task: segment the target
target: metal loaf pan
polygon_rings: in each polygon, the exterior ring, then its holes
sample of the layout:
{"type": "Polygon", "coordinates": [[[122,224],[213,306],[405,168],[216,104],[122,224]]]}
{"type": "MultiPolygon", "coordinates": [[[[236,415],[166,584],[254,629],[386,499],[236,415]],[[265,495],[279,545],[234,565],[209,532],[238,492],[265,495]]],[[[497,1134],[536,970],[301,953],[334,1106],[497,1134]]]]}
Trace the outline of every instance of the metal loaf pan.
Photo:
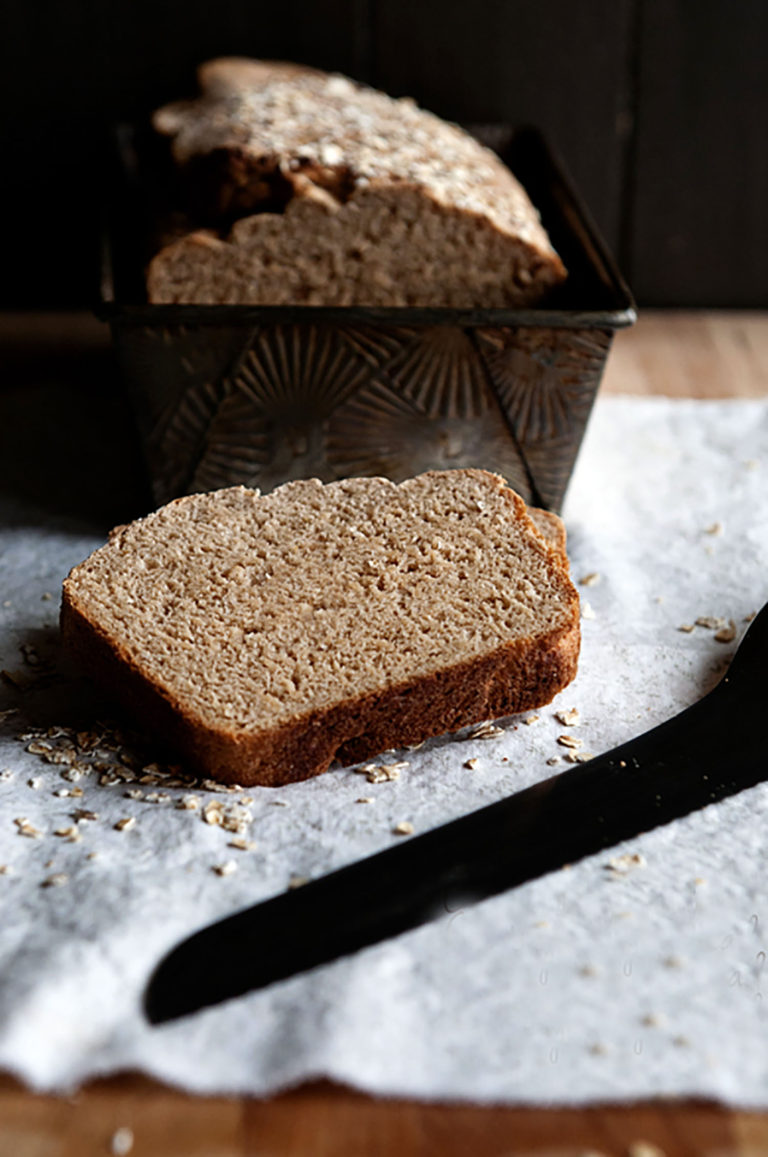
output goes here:
{"type": "Polygon", "coordinates": [[[521,310],[465,309],[148,305],[143,287],[143,258],[150,226],[143,164],[134,133],[124,129],[118,136],[118,169],[104,238],[100,316],[109,321],[121,370],[133,404],[156,503],[193,491],[246,483],[266,491],[289,479],[317,477],[325,481],[356,475],[385,475],[397,481],[424,470],[476,466],[499,472],[530,503],[558,511],[561,506],[615,331],[635,322],[634,300],[561,166],[536,130],[521,130],[498,152],[527,189],[570,273],[566,283],[539,308],[521,310]]]}

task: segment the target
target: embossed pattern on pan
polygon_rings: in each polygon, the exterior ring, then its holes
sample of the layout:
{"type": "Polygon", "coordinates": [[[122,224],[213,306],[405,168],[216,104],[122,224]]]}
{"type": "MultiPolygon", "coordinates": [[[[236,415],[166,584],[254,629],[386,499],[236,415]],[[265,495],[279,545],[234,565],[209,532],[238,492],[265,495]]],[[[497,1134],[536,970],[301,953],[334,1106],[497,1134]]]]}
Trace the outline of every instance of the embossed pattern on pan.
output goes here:
{"type": "Polygon", "coordinates": [[[398,481],[427,469],[478,466],[500,473],[528,502],[557,511],[561,506],[615,330],[634,321],[634,302],[582,206],[538,135],[521,134],[513,140],[512,168],[526,185],[569,272],[569,280],[547,305],[526,311],[218,306],[156,306],[120,303],[114,287],[132,285],[126,272],[112,278],[115,262],[126,270],[127,239],[119,234],[108,251],[102,315],[108,318],[137,415],[155,500],[159,505],[181,494],[242,483],[268,491],[286,480],[316,476],[325,482],[348,476],[381,474],[398,481]]]}

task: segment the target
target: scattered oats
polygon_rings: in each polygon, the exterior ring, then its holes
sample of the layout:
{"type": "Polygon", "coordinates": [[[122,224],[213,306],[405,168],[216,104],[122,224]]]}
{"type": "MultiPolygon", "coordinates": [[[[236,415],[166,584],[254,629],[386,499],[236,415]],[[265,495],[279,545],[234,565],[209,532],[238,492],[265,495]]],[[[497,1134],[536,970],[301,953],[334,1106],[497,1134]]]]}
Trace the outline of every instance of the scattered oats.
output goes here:
{"type": "Polygon", "coordinates": [[[194,795],[186,795],[176,802],[176,808],[180,810],[189,810],[194,811],[199,809],[199,798],[194,795]]]}
{"type": "Polygon", "coordinates": [[[275,800],[271,802],[273,806],[282,807],[287,807],[289,806],[287,802],[280,800],[275,800]]]}
{"type": "Polygon", "coordinates": [[[406,745],[406,750],[411,751],[416,751],[422,748],[427,741],[423,740],[419,742],[411,745],[406,745]]]}
{"type": "Polygon", "coordinates": [[[54,859],[50,859],[45,862],[43,866],[47,869],[53,867],[54,863],[54,859]]]}
{"type": "Polygon", "coordinates": [[[705,533],[709,535],[717,536],[723,533],[723,525],[720,521],[716,521],[705,528],[705,533]]]}
{"type": "Polygon", "coordinates": [[[749,623],[753,621],[756,617],[757,613],[756,611],[752,611],[745,616],[743,622],[749,623]]]}
{"type": "Polygon", "coordinates": [[[696,625],[707,629],[716,630],[726,626],[727,620],[721,617],[707,616],[699,616],[695,621],[696,625]]]}
{"type": "Polygon", "coordinates": [[[546,760],[547,766],[554,766],[562,761],[562,757],[558,755],[550,757],[546,760]]]}
{"type": "Polygon", "coordinates": [[[575,707],[568,709],[562,709],[555,712],[555,717],[557,721],[566,726],[578,726],[580,722],[580,713],[575,707]]]}
{"type": "Polygon", "coordinates": [[[10,865],[4,864],[0,864],[0,875],[9,875],[13,873],[13,870],[10,865]]]}
{"type": "Polygon", "coordinates": [[[119,820],[113,825],[115,830],[120,831],[124,831],[131,830],[136,824],[136,817],[127,817],[119,820]]]}
{"type": "Polygon", "coordinates": [[[212,870],[218,875],[223,877],[231,875],[235,873],[238,868],[234,860],[229,860],[217,865],[214,865],[212,870]]]}
{"type": "Polygon", "coordinates": [[[113,1157],[126,1157],[132,1151],[134,1143],[134,1135],[132,1130],[128,1126],[124,1126],[117,1129],[112,1136],[110,1143],[110,1151],[113,1157]]]}
{"type": "Polygon", "coordinates": [[[92,861],[98,859],[99,855],[98,851],[92,851],[86,855],[86,859],[92,861]]]}
{"type": "Polygon", "coordinates": [[[409,821],[401,821],[395,825],[393,830],[394,834],[403,835],[409,835],[413,834],[414,830],[413,824],[409,821]]]}
{"type": "Polygon", "coordinates": [[[56,873],[43,880],[41,886],[46,888],[51,887],[61,886],[67,883],[69,879],[68,875],[64,873],[56,873]]]}
{"type": "Polygon", "coordinates": [[[568,751],[563,758],[568,762],[573,763],[585,763],[594,758],[593,753],[586,751],[568,751]]]}
{"type": "Polygon", "coordinates": [[[51,744],[41,740],[35,740],[27,745],[26,749],[29,753],[40,756],[46,756],[53,750],[51,744]]]}
{"type": "Polygon", "coordinates": [[[7,768],[0,771],[0,782],[7,782],[13,780],[13,772],[7,768]]]}
{"type": "Polygon", "coordinates": [[[702,886],[706,884],[705,878],[701,877],[695,877],[693,883],[697,886],[702,886]]]}
{"type": "Polygon", "coordinates": [[[533,714],[524,718],[522,721],[525,725],[529,726],[538,721],[540,718],[538,714],[533,714]]]}
{"type": "Polygon", "coordinates": [[[627,853],[620,856],[611,858],[608,863],[604,866],[605,870],[612,872],[617,875],[627,875],[633,868],[646,866],[646,859],[639,853],[635,853],[631,854],[627,853]]]}
{"type": "Polygon", "coordinates": [[[310,882],[308,877],[300,875],[291,875],[288,885],[288,888],[292,890],[303,886],[310,882]]]}
{"type": "Polygon", "coordinates": [[[92,769],[90,765],[77,759],[77,753],[75,747],[67,746],[54,749],[46,759],[46,761],[57,765],[66,765],[83,775],[90,775],[92,769]]]}
{"type": "Polygon", "coordinates": [[[598,970],[592,963],[587,963],[579,967],[579,975],[585,978],[593,978],[598,976],[598,970]]]}
{"type": "Polygon", "coordinates": [[[579,580],[579,584],[583,586],[590,587],[595,585],[600,582],[602,577],[599,572],[590,572],[585,575],[579,580]]]}
{"type": "Polygon", "coordinates": [[[734,620],[730,619],[727,625],[717,630],[714,636],[715,640],[721,643],[728,643],[733,641],[737,633],[737,629],[734,620]]]}
{"type": "Polygon", "coordinates": [[[257,846],[255,841],[248,840],[240,836],[239,836],[229,841],[227,846],[244,851],[249,851],[254,850],[257,846]]]}
{"type": "Polygon", "coordinates": [[[221,817],[220,823],[223,829],[237,834],[242,835],[246,832],[248,824],[252,822],[252,814],[246,809],[234,804],[223,810],[221,817]]]}
{"type": "Polygon", "coordinates": [[[673,969],[681,968],[683,965],[683,960],[678,956],[673,954],[664,958],[663,965],[668,968],[673,969]]]}
{"type": "Polygon", "coordinates": [[[248,806],[253,804],[254,800],[252,796],[247,795],[243,795],[238,802],[244,806],[248,806]]]}
{"type": "Polygon", "coordinates": [[[592,620],[596,618],[596,614],[590,603],[585,600],[581,600],[581,618],[587,620],[592,620]]]}
{"type": "Polygon", "coordinates": [[[565,747],[572,749],[577,749],[583,747],[583,741],[580,739],[567,734],[562,734],[557,737],[557,743],[565,747]]]}
{"type": "Polygon", "coordinates": [[[172,799],[171,795],[166,792],[148,792],[145,797],[146,802],[160,804],[168,802],[172,799]]]}
{"type": "Polygon", "coordinates": [[[73,814],[73,818],[78,822],[88,821],[93,822],[97,821],[100,817],[98,813],[85,809],[76,809],[73,814]]]}
{"type": "Polygon", "coordinates": [[[355,802],[361,804],[369,804],[374,802],[374,797],[358,797],[355,802]]]}
{"type": "Polygon", "coordinates": [[[55,836],[67,839],[70,842],[78,842],[83,838],[78,828],[74,825],[67,826],[55,829],[53,833],[55,836]]]}
{"type": "Polygon", "coordinates": [[[39,830],[25,817],[17,817],[13,821],[17,828],[20,835],[30,838],[41,838],[43,833],[39,830]]]}
{"type": "Polygon", "coordinates": [[[677,629],[678,631],[686,633],[692,633],[695,629],[695,624],[683,623],[678,626],[677,629]]]}
{"type": "Polygon", "coordinates": [[[470,758],[464,762],[464,767],[471,770],[474,770],[478,768],[480,762],[478,758],[470,758]]]}
{"type": "Polygon", "coordinates": [[[641,1024],[647,1027],[659,1027],[664,1023],[664,1018],[658,1014],[654,1013],[646,1013],[641,1019],[641,1024]]]}
{"type": "Polygon", "coordinates": [[[627,1148],[627,1157],[666,1157],[665,1151],[653,1143],[643,1140],[637,1140],[629,1144],[627,1148]]]}
{"type": "MultiPolygon", "coordinates": [[[[107,773],[100,775],[98,782],[100,786],[110,787],[125,782],[123,777],[107,773]]],[[[77,779],[81,778],[79,774],[75,773],[68,775],[63,772],[63,778],[72,778],[77,779]]]]}
{"type": "Polygon", "coordinates": [[[209,801],[202,810],[201,817],[204,823],[214,826],[220,826],[222,823],[222,806],[220,801],[209,801]]]}
{"type": "Polygon", "coordinates": [[[135,800],[142,800],[144,797],[144,793],[141,789],[137,788],[127,789],[124,793],[124,798],[129,798],[135,800]]]}
{"type": "Polygon", "coordinates": [[[467,738],[471,740],[475,739],[480,740],[492,739],[505,734],[505,729],[489,722],[482,722],[477,726],[468,734],[467,738]]]}
{"type": "Polygon", "coordinates": [[[374,784],[386,782],[392,782],[399,779],[401,770],[410,766],[407,761],[394,762],[396,763],[378,765],[372,764],[364,764],[354,770],[358,774],[364,774],[369,782],[374,784]]]}
{"type": "MultiPolygon", "coordinates": [[[[83,778],[83,774],[80,769],[70,767],[60,773],[62,779],[69,782],[76,782],[83,778]]],[[[108,776],[102,775],[99,780],[99,784],[104,784],[108,776]]],[[[111,783],[117,783],[118,779],[112,779],[111,783]]]]}
{"type": "Polygon", "coordinates": [[[39,790],[42,785],[42,777],[32,777],[27,780],[27,786],[34,790],[39,790]]]}
{"type": "Polygon", "coordinates": [[[53,597],[51,592],[45,591],[41,596],[41,601],[50,601],[53,597]]]}

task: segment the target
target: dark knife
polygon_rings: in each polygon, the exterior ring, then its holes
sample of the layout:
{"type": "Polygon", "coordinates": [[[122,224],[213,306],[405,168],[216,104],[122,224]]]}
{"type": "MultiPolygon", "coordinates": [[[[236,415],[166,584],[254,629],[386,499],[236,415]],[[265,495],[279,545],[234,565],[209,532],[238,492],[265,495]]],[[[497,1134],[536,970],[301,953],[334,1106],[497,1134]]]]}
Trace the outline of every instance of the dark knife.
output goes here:
{"type": "Polygon", "coordinates": [[[168,1021],[313,968],[413,928],[450,911],[510,889],[750,787],[768,777],[768,761],[760,721],[766,709],[766,668],[768,664],[768,605],[750,626],[724,679],[698,703],[638,738],[499,802],[217,922],[182,942],[160,962],[145,994],[145,1014],[154,1025],[168,1021]]]}

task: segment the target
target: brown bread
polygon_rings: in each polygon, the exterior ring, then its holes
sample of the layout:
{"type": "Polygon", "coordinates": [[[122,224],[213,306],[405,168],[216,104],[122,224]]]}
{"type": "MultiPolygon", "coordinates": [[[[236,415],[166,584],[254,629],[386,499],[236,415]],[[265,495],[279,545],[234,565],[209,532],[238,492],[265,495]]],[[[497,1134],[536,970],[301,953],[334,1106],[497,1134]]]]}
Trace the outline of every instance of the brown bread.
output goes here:
{"type": "Polygon", "coordinates": [[[566,274],[524,189],[494,154],[456,126],[448,124],[405,99],[398,100],[344,78],[295,65],[225,58],[201,66],[201,97],[160,108],[153,119],[157,131],[170,139],[173,157],[198,208],[214,227],[194,230],[160,249],[148,271],[148,297],[155,303],[197,303],[401,306],[511,307],[535,304],[566,274]]]}
{"type": "Polygon", "coordinates": [[[540,537],[521,498],[499,477],[478,469],[427,473],[397,485],[385,479],[351,479],[323,485],[315,480],[288,483],[264,497],[243,487],[181,498],[112,534],[108,543],[70,573],[63,588],[62,628],[65,641],[91,673],[120,696],[143,725],[154,728],[197,771],[229,783],[278,785],[324,772],[334,758],[350,762],[476,722],[538,707],[550,701],[575,675],[579,645],[578,596],[568,576],[555,516],[538,516],[551,542],[540,537]]]}

